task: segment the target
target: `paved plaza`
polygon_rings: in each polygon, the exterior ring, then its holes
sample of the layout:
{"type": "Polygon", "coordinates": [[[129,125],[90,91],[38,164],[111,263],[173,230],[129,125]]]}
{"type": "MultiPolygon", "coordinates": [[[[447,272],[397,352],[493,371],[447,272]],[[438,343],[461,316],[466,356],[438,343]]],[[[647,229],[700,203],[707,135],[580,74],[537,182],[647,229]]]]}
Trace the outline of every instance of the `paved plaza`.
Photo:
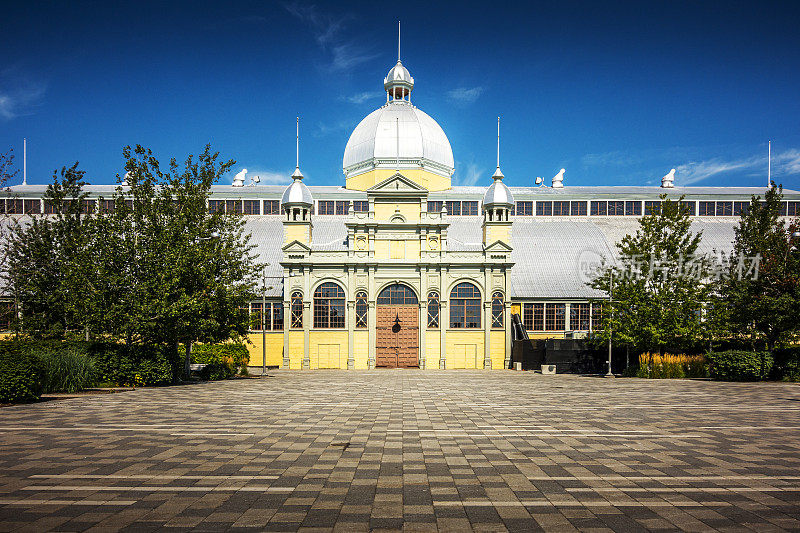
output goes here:
{"type": "Polygon", "coordinates": [[[0,408],[0,531],[173,530],[365,531],[370,530],[450,531],[613,530],[800,530],[800,385],[779,383],[742,384],[687,380],[607,379],[564,375],[544,376],[527,372],[386,370],[382,371],[272,371],[268,377],[85,396],[0,408]]]}

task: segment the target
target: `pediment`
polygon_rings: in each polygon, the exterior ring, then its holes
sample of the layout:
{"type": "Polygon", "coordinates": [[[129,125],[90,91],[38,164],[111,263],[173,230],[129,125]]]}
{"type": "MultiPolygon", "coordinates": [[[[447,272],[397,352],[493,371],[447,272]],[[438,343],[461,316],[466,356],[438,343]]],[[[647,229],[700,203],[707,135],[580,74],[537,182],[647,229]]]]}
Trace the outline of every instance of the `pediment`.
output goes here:
{"type": "Polygon", "coordinates": [[[289,253],[306,253],[311,251],[311,248],[307,245],[297,240],[295,240],[289,243],[288,243],[282,247],[282,251],[289,253]]]}
{"type": "Polygon", "coordinates": [[[398,172],[367,190],[367,194],[378,195],[401,195],[406,196],[410,195],[417,196],[427,195],[428,190],[398,172]]]}
{"type": "Polygon", "coordinates": [[[485,251],[490,252],[512,252],[512,247],[503,241],[497,240],[492,243],[485,246],[485,251]]]}

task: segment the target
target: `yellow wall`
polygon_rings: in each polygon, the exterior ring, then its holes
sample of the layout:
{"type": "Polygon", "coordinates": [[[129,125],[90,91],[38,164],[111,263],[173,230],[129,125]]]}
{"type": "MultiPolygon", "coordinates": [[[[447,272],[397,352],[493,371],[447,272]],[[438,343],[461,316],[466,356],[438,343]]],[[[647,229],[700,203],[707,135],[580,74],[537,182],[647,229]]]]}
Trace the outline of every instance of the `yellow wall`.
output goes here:
{"type": "MultiPolygon", "coordinates": [[[[283,332],[267,332],[266,337],[266,344],[267,348],[266,353],[266,362],[267,366],[281,366],[283,361],[283,349],[284,345],[283,332]]],[[[262,334],[259,332],[251,332],[248,336],[248,342],[246,344],[250,355],[249,366],[263,366],[262,351],[262,334]]]]}
{"type": "Polygon", "coordinates": [[[288,332],[289,338],[289,360],[291,369],[301,369],[304,355],[304,332],[301,330],[297,330],[288,332]]]}
{"type": "Polygon", "coordinates": [[[438,331],[429,331],[425,332],[426,338],[425,337],[426,345],[426,369],[439,369],[440,352],[441,354],[440,345],[440,332],[438,331]]]}
{"type": "MultiPolygon", "coordinates": [[[[422,169],[402,169],[400,174],[430,191],[436,191],[447,190],[451,188],[451,179],[443,177],[422,169]]],[[[346,179],[346,189],[365,191],[399,172],[394,169],[375,169],[346,179]]]]}
{"type": "Polygon", "coordinates": [[[354,369],[368,369],[369,340],[369,334],[366,330],[354,331],[354,369]]]}
{"type": "Polygon", "coordinates": [[[390,243],[390,259],[400,259],[404,260],[406,257],[405,244],[405,240],[391,240],[390,243]]]}
{"type": "Polygon", "coordinates": [[[513,314],[517,314],[521,316],[521,304],[512,304],[511,307],[511,313],[513,314]]]}
{"type": "Polygon", "coordinates": [[[284,244],[287,244],[296,240],[303,243],[308,244],[310,243],[310,227],[306,224],[288,224],[284,226],[285,230],[285,235],[284,244]]]}
{"type": "Polygon", "coordinates": [[[503,369],[505,362],[506,339],[505,335],[506,335],[505,331],[490,331],[490,354],[492,369],[503,369]]]}
{"type": "Polygon", "coordinates": [[[484,241],[487,245],[493,243],[499,240],[500,241],[510,244],[511,241],[510,236],[510,225],[486,225],[484,228],[484,241]]]}
{"type": "Polygon", "coordinates": [[[421,207],[419,202],[397,202],[391,203],[375,202],[375,219],[379,221],[387,221],[398,212],[406,219],[406,223],[420,222],[420,213],[421,207]]]}
{"type": "Polygon", "coordinates": [[[528,330],[528,337],[531,339],[553,339],[564,338],[565,336],[563,331],[559,332],[539,332],[535,333],[528,330]]]}
{"type": "Polygon", "coordinates": [[[327,368],[334,368],[347,369],[347,362],[349,349],[348,332],[344,331],[317,330],[310,332],[310,369],[327,368]]]}
{"type": "Polygon", "coordinates": [[[483,368],[484,352],[484,334],[483,330],[475,331],[447,330],[446,369],[471,368],[483,368]]]}
{"type": "Polygon", "coordinates": [[[412,235],[413,238],[402,240],[375,240],[375,256],[378,261],[386,260],[396,260],[415,261],[420,258],[420,244],[419,239],[412,235]]]}

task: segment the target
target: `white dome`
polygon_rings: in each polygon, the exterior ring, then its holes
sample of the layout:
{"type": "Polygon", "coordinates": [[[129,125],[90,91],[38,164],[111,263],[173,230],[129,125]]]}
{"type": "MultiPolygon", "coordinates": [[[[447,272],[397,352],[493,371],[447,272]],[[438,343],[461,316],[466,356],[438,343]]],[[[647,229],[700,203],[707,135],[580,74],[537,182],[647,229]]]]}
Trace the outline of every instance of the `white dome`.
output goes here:
{"type": "Polygon", "coordinates": [[[384,88],[388,91],[390,87],[404,85],[410,90],[413,89],[414,80],[407,68],[403,66],[400,60],[398,60],[397,64],[389,70],[384,80],[384,88]]]}
{"type": "Polygon", "coordinates": [[[309,189],[304,183],[302,183],[303,176],[298,167],[292,175],[293,181],[285,190],[282,196],[281,202],[282,206],[287,205],[292,205],[313,206],[313,198],[309,189]]]}
{"type": "Polygon", "coordinates": [[[484,208],[488,208],[496,206],[514,207],[514,199],[510,189],[502,182],[503,176],[499,166],[493,176],[494,182],[489,187],[486,192],[483,199],[483,204],[484,208]]]}
{"type": "Polygon", "coordinates": [[[399,156],[401,167],[421,166],[439,175],[450,177],[454,169],[454,160],[451,146],[447,137],[437,122],[428,115],[407,102],[400,100],[393,101],[372,112],[359,123],[348,140],[343,156],[343,169],[346,175],[382,166],[394,166],[399,156]],[[398,128],[399,130],[399,155],[398,153],[398,128]]]}

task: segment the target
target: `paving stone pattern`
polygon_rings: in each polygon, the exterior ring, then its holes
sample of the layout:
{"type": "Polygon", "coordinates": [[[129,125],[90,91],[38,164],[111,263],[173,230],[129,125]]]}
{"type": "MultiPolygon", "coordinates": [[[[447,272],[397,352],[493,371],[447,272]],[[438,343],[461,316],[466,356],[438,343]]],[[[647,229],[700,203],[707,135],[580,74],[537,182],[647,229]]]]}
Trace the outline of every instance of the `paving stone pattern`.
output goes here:
{"type": "Polygon", "coordinates": [[[800,530],[800,385],[779,383],[741,384],[700,381],[613,379],[573,376],[544,376],[526,372],[385,370],[381,371],[273,371],[269,377],[86,396],[0,408],[0,531],[162,531],[177,530],[332,531],[405,530],[413,531],[720,530],[800,530]]]}

